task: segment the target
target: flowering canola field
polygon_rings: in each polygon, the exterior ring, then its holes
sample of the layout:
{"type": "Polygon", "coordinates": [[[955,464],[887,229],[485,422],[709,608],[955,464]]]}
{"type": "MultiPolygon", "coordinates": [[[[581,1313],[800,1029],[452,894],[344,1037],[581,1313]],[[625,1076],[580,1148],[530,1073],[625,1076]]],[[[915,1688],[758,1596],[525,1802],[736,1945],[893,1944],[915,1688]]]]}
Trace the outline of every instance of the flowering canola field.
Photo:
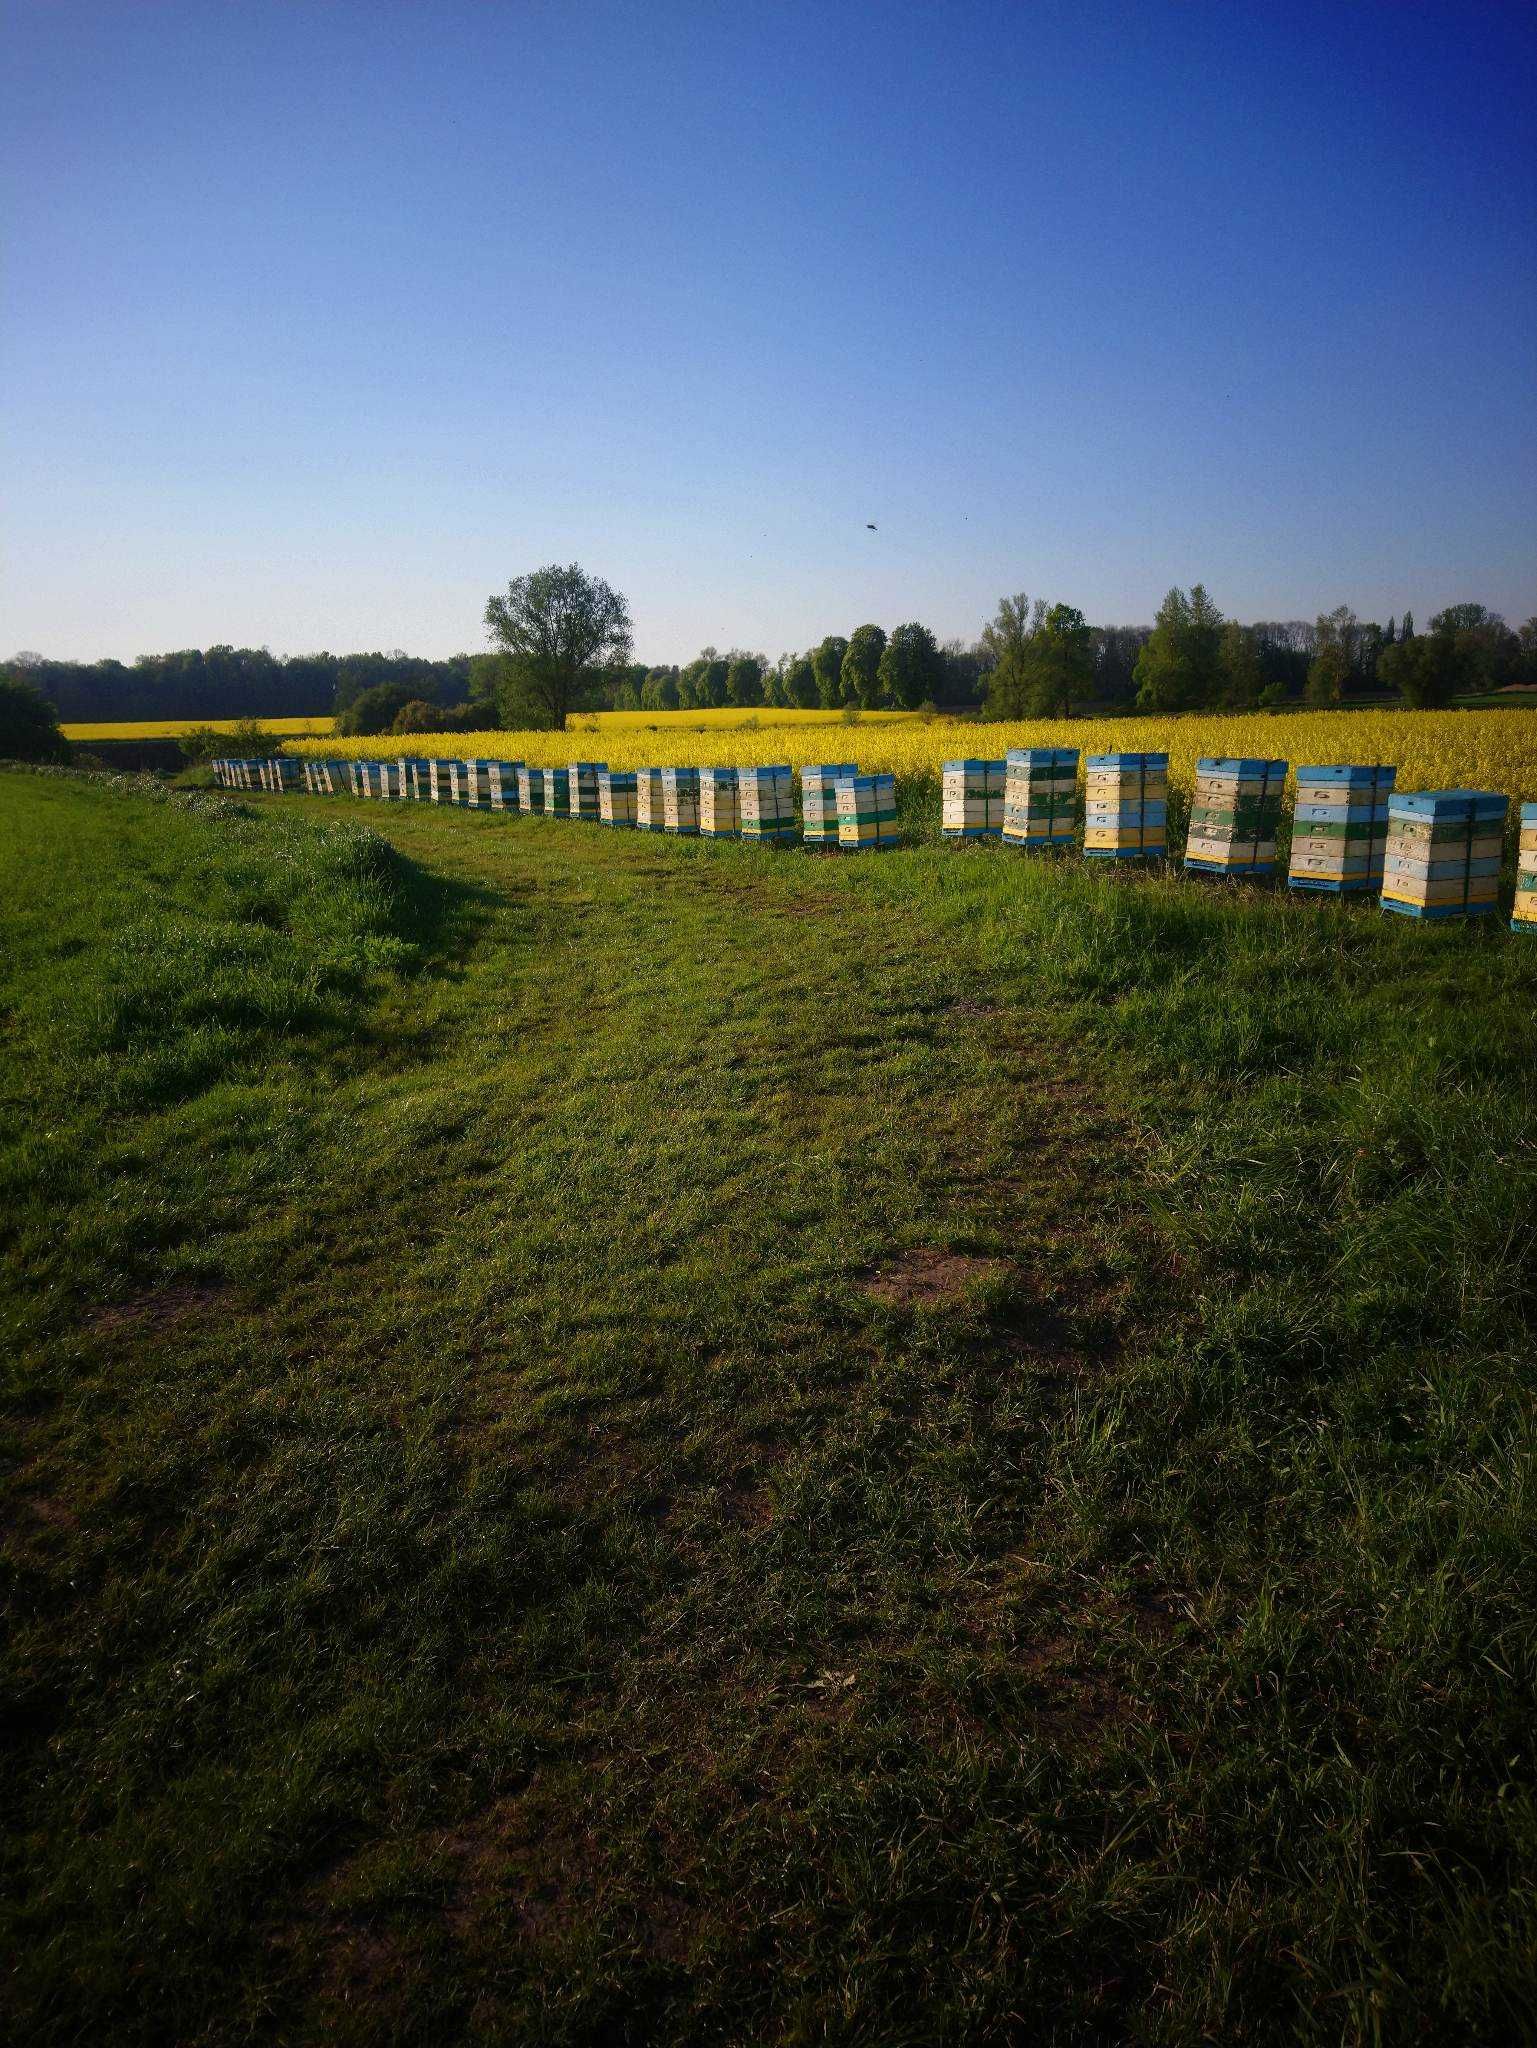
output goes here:
{"type": "Polygon", "coordinates": [[[195,731],[235,732],[243,725],[254,722],[265,732],[290,738],[331,733],[335,724],[333,717],[317,715],[282,718],[271,718],[250,715],[237,719],[152,720],[121,722],[62,722],[61,731],[70,741],[147,740],[176,737],[195,731]]]}
{"type": "Polygon", "coordinates": [[[1396,765],[1400,790],[1472,786],[1504,792],[1514,800],[1537,800],[1537,711],[1500,709],[1483,711],[1330,711],[1040,720],[990,724],[906,714],[863,713],[852,723],[839,713],[628,713],[562,733],[538,731],[291,741],[286,753],[373,759],[406,755],[523,760],[542,767],[595,757],[616,768],[818,762],[830,758],[856,760],[862,770],[909,777],[935,774],[945,759],[966,756],[1001,758],[1010,747],[1075,747],[1082,753],[1167,751],[1174,785],[1189,790],[1197,759],[1205,755],[1286,758],[1290,764],[1377,763],[1396,765]]]}

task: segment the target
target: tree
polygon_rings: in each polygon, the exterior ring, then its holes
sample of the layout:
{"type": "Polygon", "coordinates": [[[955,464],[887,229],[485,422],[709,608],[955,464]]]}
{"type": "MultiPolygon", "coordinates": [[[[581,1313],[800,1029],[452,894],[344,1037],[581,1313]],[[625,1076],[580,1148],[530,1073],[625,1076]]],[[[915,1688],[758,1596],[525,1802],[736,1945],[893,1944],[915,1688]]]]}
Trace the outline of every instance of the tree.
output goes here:
{"type": "Polygon", "coordinates": [[[409,683],[377,683],[352,699],[336,719],[336,731],[343,736],[377,735],[392,731],[397,715],[416,696],[409,683]]]}
{"type": "Polygon", "coordinates": [[[1308,670],[1304,701],[1317,707],[1340,703],[1354,666],[1358,643],[1358,621],[1350,607],[1342,605],[1329,614],[1318,616],[1315,626],[1315,652],[1308,670]]]}
{"type": "Polygon", "coordinates": [[[1225,707],[1237,710],[1249,709],[1256,705],[1265,686],[1265,681],[1254,631],[1231,620],[1224,626],[1219,649],[1219,660],[1222,676],[1221,701],[1225,707]]]}
{"type": "Polygon", "coordinates": [[[898,625],[890,635],[878,665],[878,678],[883,694],[898,707],[914,711],[922,703],[937,701],[943,674],[943,664],[933,632],[919,622],[898,625]]]}
{"type": "Polygon", "coordinates": [[[844,702],[842,670],[849,643],[844,636],[829,633],[810,654],[819,701],[823,709],[836,709],[844,702]]]}
{"type": "Polygon", "coordinates": [[[865,624],[857,628],[849,641],[840,669],[844,703],[856,702],[866,708],[875,708],[880,702],[881,687],[879,673],[880,662],[886,643],[885,631],[877,625],[865,624]]]}
{"type": "Polygon", "coordinates": [[[809,709],[816,708],[821,698],[814,656],[797,655],[790,658],[785,677],[785,688],[789,703],[796,708],[809,709]]]}
{"type": "Polygon", "coordinates": [[[1134,672],[1138,685],[1137,705],[1148,710],[1172,711],[1203,707],[1216,701],[1223,681],[1220,656],[1223,618],[1202,584],[1195,584],[1188,595],[1176,587],[1171,589],[1160,606],[1152,633],[1139,654],[1134,672]]]}
{"type": "Polygon", "coordinates": [[[738,653],[730,661],[726,683],[726,697],[731,704],[741,706],[757,705],[763,701],[763,663],[759,657],[738,653]]]}
{"type": "Polygon", "coordinates": [[[1412,640],[1415,636],[1415,626],[1412,611],[1406,611],[1400,631],[1399,636],[1400,643],[1412,640]]]}
{"type": "Polygon", "coordinates": [[[1038,622],[1044,620],[1045,602],[1037,600],[1033,614],[1028,594],[1021,592],[1001,599],[993,620],[982,629],[982,644],[991,660],[986,699],[989,711],[999,718],[1018,718],[1026,715],[1029,686],[1029,644],[1033,619],[1038,622]]]}
{"type": "Polygon", "coordinates": [[[549,566],[510,581],[506,595],[489,598],[484,615],[489,638],[509,659],[513,694],[537,711],[549,726],[558,731],[603,671],[630,660],[631,626],[626,600],[599,578],[589,576],[577,564],[549,566]]]}
{"type": "Polygon", "coordinates": [[[394,734],[428,733],[444,731],[450,719],[440,707],[419,699],[413,699],[405,704],[396,715],[390,728],[394,734]]]}
{"type": "Polygon", "coordinates": [[[1068,715],[1074,702],[1088,695],[1093,688],[1095,659],[1092,633],[1078,608],[1059,603],[1048,608],[1042,599],[1031,603],[1023,592],[1002,600],[994,620],[984,632],[984,643],[995,657],[989,684],[988,705],[995,715],[1008,717],[1068,715]]]}
{"type": "Polygon", "coordinates": [[[17,675],[0,676],[0,759],[46,763],[66,763],[71,750],[61,731],[54,705],[30,682],[17,675]]]}
{"type": "Polygon", "coordinates": [[[701,704],[710,708],[722,708],[727,700],[727,688],[730,669],[729,660],[708,649],[702,659],[703,663],[701,704]]]}
{"type": "Polygon", "coordinates": [[[1384,650],[1377,672],[1384,686],[1398,689],[1410,708],[1435,708],[1448,704],[1458,685],[1455,650],[1450,636],[1432,634],[1400,639],[1394,648],[1384,650]]]}
{"type": "Polygon", "coordinates": [[[665,667],[654,667],[647,674],[641,690],[641,708],[651,710],[676,710],[680,708],[680,697],[678,676],[675,670],[665,667]]]}

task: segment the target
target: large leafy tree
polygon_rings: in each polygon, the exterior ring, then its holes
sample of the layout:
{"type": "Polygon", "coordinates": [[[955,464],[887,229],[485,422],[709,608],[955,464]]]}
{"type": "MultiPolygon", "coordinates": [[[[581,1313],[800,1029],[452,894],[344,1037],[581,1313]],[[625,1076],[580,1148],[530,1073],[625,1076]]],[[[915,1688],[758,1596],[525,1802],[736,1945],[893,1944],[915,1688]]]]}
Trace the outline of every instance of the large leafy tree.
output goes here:
{"type": "Polygon", "coordinates": [[[847,637],[829,633],[810,654],[819,702],[824,709],[836,709],[845,701],[842,676],[843,663],[849,644],[847,637]]]}
{"type": "Polygon", "coordinates": [[[0,759],[45,763],[62,763],[68,761],[70,748],[61,731],[54,706],[35,686],[19,677],[0,675],[0,759]]]}
{"type": "Polygon", "coordinates": [[[1153,631],[1139,654],[1134,672],[1138,686],[1137,705],[1147,710],[1170,711],[1198,708],[1217,702],[1222,686],[1221,647],[1223,617],[1202,584],[1193,585],[1189,593],[1171,587],[1157,613],[1153,631]]]}
{"type": "Polygon", "coordinates": [[[995,617],[984,627],[981,639],[991,663],[987,688],[987,705],[994,715],[1003,718],[1018,718],[1027,714],[1028,676],[1028,649],[1033,623],[1044,620],[1045,602],[1037,599],[1033,612],[1029,595],[1023,592],[1001,598],[995,617]]]}
{"type": "Polygon", "coordinates": [[[1220,642],[1221,700],[1225,707],[1237,710],[1250,709],[1256,704],[1265,685],[1265,676],[1253,628],[1231,621],[1224,626],[1220,642]]]}
{"type": "Polygon", "coordinates": [[[1314,706],[1328,706],[1341,702],[1355,663],[1359,639],[1359,622],[1350,607],[1342,605],[1329,614],[1318,616],[1315,626],[1315,652],[1309,665],[1304,700],[1314,706]]]}
{"type": "Polygon", "coordinates": [[[1032,605],[1024,592],[1002,599],[994,619],[984,631],[983,640],[994,660],[988,688],[988,705],[996,715],[1009,717],[1067,715],[1075,703],[1091,693],[1094,685],[1094,637],[1079,608],[1059,603],[1049,607],[1040,598],[1032,605]]]}
{"type": "Polygon", "coordinates": [[[754,706],[764,701],[763,680],[764,664],[758,656],[738,653],[731,658],[726,681],[726,697],[733,706],[754,706]]]}
{"type": "Polygon", "coordinates": [[[898,707],[911,710],[926,702],[937,702],[944,674],[943,663],[934,634],[921,623],[913,622],[896,626],[889,638],[878,667],[878,675],[884,694],[898,707]]]}
{"type": "Polygon", "coordinates": [[[548,566],[511,581],[505,596],[493,596],[487,603],[484,622],[495,646],[508,657],[513,689],[519,700],[552,728],[563,731],[569,712],[577,708],[604,674],[630,661],[631,625],[626,599],[604,582],[573,564],[548,566]]]}
{"type": "Polygon", "coordinates": [[[881,703],[880,663],[886,644],[886,634],[879,625],[866,624],[858,627],[850,639],[842,661],[840,673],[845,703],[856,702],[866,708],[875,708],[881,703]]]}
{"type": "Polygon", "coordinates": [[[790,657],[784,679],[785,691],[790,705],[796,708],[812,709],[817,707],[820,697],[819,681],[815,668],[815,657],[801,654],[790,657]]]}

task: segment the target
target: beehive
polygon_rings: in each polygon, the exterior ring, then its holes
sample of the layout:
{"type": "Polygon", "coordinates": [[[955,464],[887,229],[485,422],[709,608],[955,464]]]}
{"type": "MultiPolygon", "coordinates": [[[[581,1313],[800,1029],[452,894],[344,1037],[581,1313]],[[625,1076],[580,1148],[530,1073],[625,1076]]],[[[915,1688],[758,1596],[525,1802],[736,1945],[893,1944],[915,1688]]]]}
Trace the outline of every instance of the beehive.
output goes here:
{"type": "Polygon", "coordinates": [[[453,804],[459,801],[460,772],[462,764],[457,759],[432,759],[427,762],[427,793],[430,801],[441,804],[453,804]]]}
{"type": "Polygon", "coordinates": [[[517,770],[518,807],[525,815],[541,812],[543,804],[543,778],[542,771],[527,764],[520,764],[517,770]]]}
{"type": "Polygon", "coordinates": [[[1076,750],[1026,748],[1010,750],[1006,756],[1002,834],[1003,842],[1032,851],[1069,846],[1074,838],[1078,755],[1076,750]]]}
{"type": "Polygon", "coordinates": [[[699,770],[699,830],[702,837],[733,839],[739,836],[740,826],[739,788],[737,770],[733,768],[705,767],[699,770]]]}
{"type": "Polygon", "coordinates": [[[404,800],[409,793],[407,782],[407,764],[403,758],[396,758],[382,763],[384,796],[392,800],[404,800]]]}
{"type": "Polygon", "coordinates": [[[405,794],[410,799],[423,801],[427,800],[429,792],[428,786],[430,763],[423,757],[407,757],[403,763],[405,778],[405,794]]]}
{"type": "Polygon", "coordinates": [[[1336,764],[1298,767],[1288,877],[1291,888],[1342,893],[1373,892],[1381,888],[1388,826],[1388,805],[1397,772],[1393,766],[1336,764]]]}
{"type": "Polygon", "coordinates": [[[517,811],[521,806],[519,778],[523,763],[491,760],[486,764],[490,807],[498,811],[517,811]]]}
{"type": "Polygon", "coordinates": [[[636,821],[637,774],[632,771],[616,771],[605,766],[599,770],[597,778],[598,823],[610,828],[634,828],[636,821]]]}
{"type": "Polygon", "coordinates": [[[599,820],[598,777],[607,764],[595,762],[573,762],[568,769],[571,817],[595,823],[599,820]]]}
{"type": "Polygon", "coordinates": [[[1516,892],[1511,923],[1512,931],[1537,935],[1537,802],[1527,802],[1521,806],[1516,892]]]}
{"type": "Polygon", "coordinates": [[[1238,876],[1265,876],[1273,872],[1287,764],[1280,760],[1205,757],[1199,760],[1185,855],[1185,867],[1198,873],[1238,876]]]}
{"type": "Polygon", "coordinates": [[[699,828],[699,773],[698,769],[666,767],[661,770],[663,803],[663,829],[674,836],[696,836],[699,828]]]}
{"type": "Polygon", "coordinates": [[[743,767],[738,770],[740,835],[743,839],[763,843],[782,843],[793,841],[796,831],[792,771],[787,764],[743,767]]]}
{"type": "Polygon", "coordinates": [[[478,808],[490,808],[489,763],[483,759],[471,759],[463,762],[461,778],[462,800],[467,807],[478,808]]]}
{"type": "MultiPolygon", "coordinates": [[[[945,761],[942,778],[942,833],[946,838],[970,840],[1002,835],[1006,762],[968,759],[945,761]]],[[[842,814],[840,810],[840,842],[842,838],[842,814]]]]}
{"type": "Polygon", "coordinates": [[[315,760],[306,763],[310,779],[309,785],[313,793],[330,795],[338,793],[344,785],[345,777],[344,765],[341,761],[315,760]]]}
{"type": "Polygon", "coordinates": [[[800,770],[801,786],[802,836],[806,845],[832,847],[838,843],[839,825],[836,796],[836,783],[841,779],[856,776],[859,772],[856,762],[805,765],[800,770]]]}
{"type": "Polygon", "coordinates": [[[571,814],[570,803],[570,779],[569,770],[563,766],[541,770],[544,793],[542,811],[545,816],[569,819],[571,814]]]}
{"type": "Polygon", "coordinates": [[[1382,897],[1383,910],[1421,919],[1444,919],[1493,914],[1497,907],[1504,824],[1509,802],[1503,794],[1468,790],[1448,790],[1390,796],[1382,897]]]}
{"type": "Polygon", "coordinates": [[[263,765],[263,786],[276,793],[298,790],[300,786],[299,765],[297,759],[290,757],[271,757],[263,765]]]}
{"type": "Polygon", "coordinates": [[[664,813],[663,770],[648,767],[636,770],[636,802],[635,821],[638,831],[661,832],[665,829],[664,813]]]}
{"type": "Polygon", "coordinates": [[[880,849],[895,846],[898,842],[895,777],[889,773],[840,777],[835,786],[839,828],[839,847],[846,850],[880,849]]]}
{"type": "Polygon", "coordinates": [[[1167,851],[1167,753],[1119,753],[1088,756],[1085,771],[1084,853],[1087,857],[1117,859],[1164,858],[1167,851]]]}

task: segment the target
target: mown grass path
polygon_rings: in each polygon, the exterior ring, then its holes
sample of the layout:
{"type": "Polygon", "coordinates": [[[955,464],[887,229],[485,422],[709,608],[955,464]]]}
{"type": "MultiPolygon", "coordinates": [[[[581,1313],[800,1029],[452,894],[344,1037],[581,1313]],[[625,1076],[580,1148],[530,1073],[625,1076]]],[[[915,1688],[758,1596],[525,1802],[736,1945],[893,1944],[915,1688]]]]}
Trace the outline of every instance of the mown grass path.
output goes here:
{"type": "Polygon", "coordinates": [[[6,893],[0,1127],[12,1382],[7,1449],[10,2005],[31,2039],[626,2040],[1348,2039],[1505,2037],[1537,2016],[1532,1967],[1531,1315],[1536,1169],[1530,1051],[1537,948],[1389,927],[1369,916],[928,848],[859,863],[655,841],[550,822],[290,800],[189,810],[63,779],[4,777],[0,795],[6,893]],[[332,831],[338,818],[381,831],[401,858],[332,831]]]}

